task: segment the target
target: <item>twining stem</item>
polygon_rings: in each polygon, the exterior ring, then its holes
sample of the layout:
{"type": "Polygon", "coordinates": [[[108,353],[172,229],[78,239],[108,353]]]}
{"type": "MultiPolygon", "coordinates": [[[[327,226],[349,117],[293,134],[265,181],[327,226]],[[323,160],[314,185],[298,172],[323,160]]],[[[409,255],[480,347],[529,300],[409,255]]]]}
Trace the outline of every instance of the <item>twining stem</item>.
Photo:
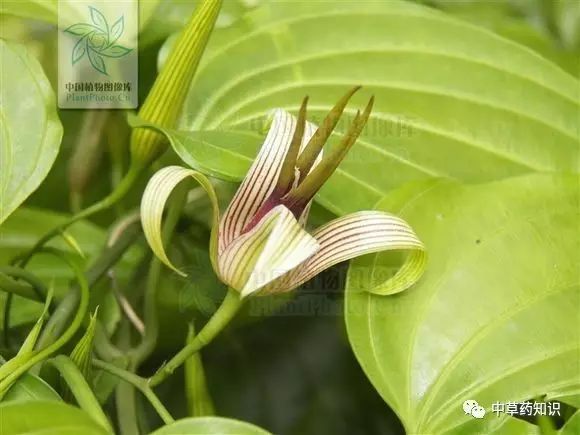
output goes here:
{"type": "Polygon", "coordinates": [[[9,275],[5,274],[0,270],[0,290],[18,296],[35,301],[39,301],[37,294],[30,285],[21,283],[11,278],[9,275]]]}
{"type": "MultiPolygon", "coordinates": [[[[137,238],[140,233],[140,227],[135,225],[126,230],[116,241],[113,245],[105,249],[91,267],[86,273],[86,280],[90,288],[103,276],[110,267],[120,260],[125,251],[130,247],[137,238]]],[[[67,322],[77,306],[79,299],[77,290],[74,286],[63,298],[48,321],[39,340],[38,346],[45,346],[53,341],[59,336],[67,322]]]]}
{"type": "Polygon", "coordinates": [[[189,343],[168,362],[157,371],[148,381],[149,385],[155,386],[162,382],[174,372],[174,370],[184,363],[190,356],[197,352],[212,341],[229,323],[242,306],[243,300],[238,292],[230,288],[222,303],[210,319],[190,343],[189,343]]]}
{"type": "Polygon", "coordinates": [[[109,208],[115,204],[127,194],[134,184],[147,167],[137,163],[132,165],[126,175],[113,192],[103,199],[78,213],[65,222],[54,228],[39,239],[31,249],[19,258],[19,265],[23,267],[34,255],[34,254],[53,238],[59,235],[75,222],[86,218],[109,208]]]}
{"type": "Polygon", "coordinates": [[[42,302],[46,298],[47,290],[44,284],[33,274],[21,268],[10,266],[0,267],[0,289],[6,291],[8,294],[4,304],[3,311],[3,330],[2,334],[5,346],[10,347],[10,315],[12,304],[13,296],[16,295],[29,299],[42,302]],[[18,282],[11,279],[14,278],[27,282],[30,286],[18,282]]]}
{"type": "Polygon", "coordinates": [[[71,261],[60,252],[49,248],[43,248],[42,252],[54,255],[68,263],[73,271],[78,282],[79,301],[77,310],[73,319],[67,329],[59,335],[55,341],[45,347],[41,347],[29,354],[21,356],[17,356],[19,362],[15,368],[10,363],[13,359],[0,368],[0,400],[4,395],[16,379],[35,365],[50,356],[68,342],[76,332],[81,325],[84,317],[88,308],[89,298],[89,291],[88,284],[82,272],[75,263],[71,261]]]}
{"type": "Polygon", "coordinates": [[[47,294],[47,289],[43,282],[40,279],[30,272],[18,267],[10,266],[2,266],[0,269],[0,274],[4,275],[24,281],[30,285],[32,292],[26,291],[25,294],[19,295],[30,299],[43,302],[47,294]]]}
{"type": "Polygon", "coordinates": [[[147,380],[135,374],[122,369],[114,365],[97,359],[93,359],[92,363],[94,367],[104,370],[118,377],[122,380],[130,384],[136,388],[145,396],[161,418],[165,424],[169,424],[175,421],[173,418],[165,407],[153,391],[147,381],[147,380]]]}

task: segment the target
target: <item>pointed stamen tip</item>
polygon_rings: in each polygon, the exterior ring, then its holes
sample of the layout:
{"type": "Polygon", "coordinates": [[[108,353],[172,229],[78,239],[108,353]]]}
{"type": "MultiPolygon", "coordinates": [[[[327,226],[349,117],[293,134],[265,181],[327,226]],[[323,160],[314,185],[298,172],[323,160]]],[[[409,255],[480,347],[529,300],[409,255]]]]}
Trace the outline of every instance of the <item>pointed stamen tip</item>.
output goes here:
{"type": "Polygon", "coordinates": [[[362,85],[357,85],[352,88],[345,94],[341,100],[342,101],[346,104],[347,101],[358,91],[362,88],[362,85]]]}
{"type": "Polygon", "coordinates": [[[371,112],[374,105],[375,98],[373,94],[369,100],[366,107],[365,108],[363,116],[363,118],[368,119],[368,116],[369,118],[371,112]]]}

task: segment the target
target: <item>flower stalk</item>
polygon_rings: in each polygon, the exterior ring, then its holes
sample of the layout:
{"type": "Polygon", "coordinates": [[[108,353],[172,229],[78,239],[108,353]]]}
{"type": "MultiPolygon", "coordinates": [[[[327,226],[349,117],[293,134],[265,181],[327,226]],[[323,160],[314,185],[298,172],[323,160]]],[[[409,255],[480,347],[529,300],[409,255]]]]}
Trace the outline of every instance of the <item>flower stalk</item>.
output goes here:
{"type": "Polygon", "coordinates": [[[148,384],[153,387],[161,383],[168,377],[192,355],[200,350],[214,339],[230,322],[242,306],[242,299],[237,291],[230,288],[227,293],[222,303],[213,315],[200,331],[185,347],[168,362],[163,366],[148,380],[148,384]]]}

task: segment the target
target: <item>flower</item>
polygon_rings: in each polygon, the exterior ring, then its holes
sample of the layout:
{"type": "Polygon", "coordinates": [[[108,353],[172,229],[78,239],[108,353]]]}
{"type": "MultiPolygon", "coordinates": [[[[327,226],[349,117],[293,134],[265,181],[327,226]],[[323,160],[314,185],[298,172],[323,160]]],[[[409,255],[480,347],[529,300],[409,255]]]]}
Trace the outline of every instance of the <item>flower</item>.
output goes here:
{"type": "Polygon", "coordinates": [[[305,228],[311,202],[315,194],[332,174],[365,127],[373,106],[372,97],[361,115],[359,110],[343,139],[323,157],[323,148],[351,97],[360,87],[356,87],[347,93],[328,114],[319,128],[306,121],[306,97],[303,102],[297,118],[280,109],[274,110],[269,132],[253,164],[221,219],[212,186],[204,175],[194,170],[173,166],[162,169],[153,176],[144,193],[142,204],[142,217],[145,235],[156,255],[167,265],[180,273],[167,258],[161,242],[161,216],[165,202],[175,186],[187,177],[194,177],[209,194],[212,200],[214,216],[210,254],[215,271],[222,281],[245,296],[260,295],[290,291],[335,264],[361,255],[385,250],[400,249],[410,250],[411,254],[402,270],[407,280],[397,276],[397,286],[374,288],[375,293],[387,294],[403,290],[416,281],[422,272],[425,258],[424,247],[408,224],[400,218],[381,211],[364,211],[340,217],[310,233],[305,228]]]}

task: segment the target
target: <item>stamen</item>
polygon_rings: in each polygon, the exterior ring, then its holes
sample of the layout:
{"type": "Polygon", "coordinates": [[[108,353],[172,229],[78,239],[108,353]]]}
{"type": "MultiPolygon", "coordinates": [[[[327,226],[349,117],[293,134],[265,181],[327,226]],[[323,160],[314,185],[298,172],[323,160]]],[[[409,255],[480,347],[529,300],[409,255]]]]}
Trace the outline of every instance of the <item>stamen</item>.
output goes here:
{"type": "Polygon", "coordinates": [[[312,167],[324,145],[327,141],[335,127],[352,95],[362,87],[357,85],[344,95],[328,114],[310,140],[298,158],[296,166],[300,169],[302,178],[306,177],[312,167]]]}
{"type": "Polygon", "coordinates": [[[304,135],[306,120],[308,96],[303,99],[298,115],[297,124],[293,136],[282,165],[275,190],[277,192],[281,192],[282,195],[286,194],[291,187],[295,177],[295,170],[297,158],[304,135]]]}
{"type": "Polygon", "coordinates": [[[319,165],[315,167],[297,187],[289,192],[283,199],[283,203],[292,210],[297,206],[300,207],[306,204],[329,178],[344,158],[361,133],[367,122],[370,116],[374,102],[374,95],[370,99],[362,115],[358,111],[349,130],[345,135],[338,146],[334,147],[327,157],[323,158],[319,165]]]}

